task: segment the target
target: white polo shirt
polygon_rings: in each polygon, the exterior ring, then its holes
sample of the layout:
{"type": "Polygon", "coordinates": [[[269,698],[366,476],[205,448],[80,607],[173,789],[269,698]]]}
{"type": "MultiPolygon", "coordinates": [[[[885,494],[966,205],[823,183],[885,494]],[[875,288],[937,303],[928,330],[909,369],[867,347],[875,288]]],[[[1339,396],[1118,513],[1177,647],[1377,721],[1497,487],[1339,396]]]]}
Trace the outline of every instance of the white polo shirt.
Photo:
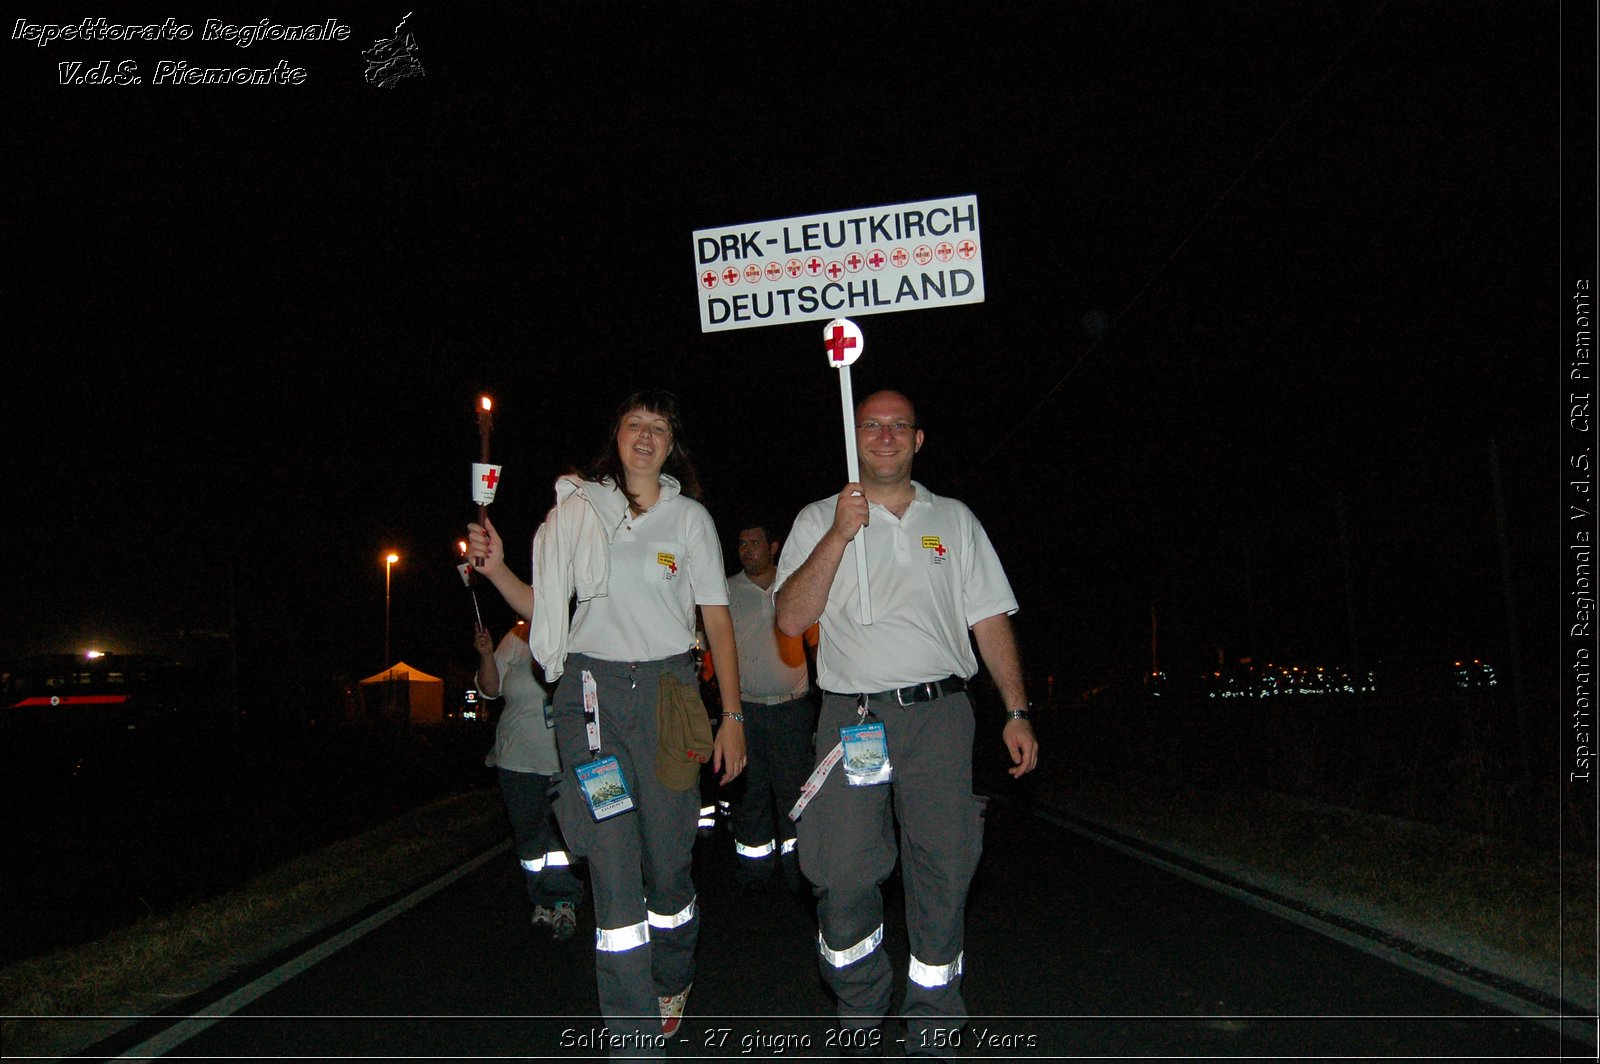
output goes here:
{"type": "Polygon", "coordinates": [[[736,640],[741,696],[747,700],[804,694],[809,686],[803,638],[787,636],[777,630],[772,589],[761,589],[741,570],[728,579],[729,605],[736,640]]]}
{"type": "Polygon", "coordinates": [[[544,708],[547,695],[534,676],[534,660],[528,644],[512,630],[504,636],[495,650],[494,657],[501,691],[505,704],[497,725],[495,744],[486,760],[488,765],[514,771],[552,775],[560,771],[560,763],[553,729],[546,727],[544,708]]]}
{"type": "Polygon", "coordinates": [[[626,513],[610,544],[607,594],[579,602],[573,615],[567,650],[611,661],[651,661],[688,651],[695,645],[695,606],[728,604],[723,558],[713,521],[703,504],[682,494],[675,479],[663,475],[660,501],[644,515],[626,513]]]}
{"type": "MultiPolygon", "coordinates": [[[[983,527],[963,502],[933,494],[915,481],[915,497],[901,519],[877,503],[870,506],[870,522],[845,549],[819,622],[818,681],[823,690],[845,693],[881,691],[955,675],[970,679],[978,668],[969,630],[972,625],[993,615],[1015,613],[1018,608],[1008,580],[983,527]],[[873,624],[860,624],[856,553],[865,539],[873,624]]],[[[836,496],[811,503],[798,515],[780,557],[774,591],[804,562],[833,523],[836,496]]]]}

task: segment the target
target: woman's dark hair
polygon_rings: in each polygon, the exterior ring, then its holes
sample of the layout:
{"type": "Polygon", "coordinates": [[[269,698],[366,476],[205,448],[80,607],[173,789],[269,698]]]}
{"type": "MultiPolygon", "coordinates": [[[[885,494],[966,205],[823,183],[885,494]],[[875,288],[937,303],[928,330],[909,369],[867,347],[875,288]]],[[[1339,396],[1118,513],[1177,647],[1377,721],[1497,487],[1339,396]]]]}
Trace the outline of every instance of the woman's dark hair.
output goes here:
{"type": "Polygon", "coordinates": [[[627,495],[630,505],[637,511],[637,500],[628,489],[616,442],[624,418],[636,408],[666,418],[671,434],[671,447],[662,470],[679,482],[683,494],[696,499],[701,498],[701,489],[686,442],[682,419],[676,397],[670,392],[663,390],[642,390],[629,395],[617,408],[602,450],[583,473],[585,478],[594,481],[609,479],[627,495]]]}

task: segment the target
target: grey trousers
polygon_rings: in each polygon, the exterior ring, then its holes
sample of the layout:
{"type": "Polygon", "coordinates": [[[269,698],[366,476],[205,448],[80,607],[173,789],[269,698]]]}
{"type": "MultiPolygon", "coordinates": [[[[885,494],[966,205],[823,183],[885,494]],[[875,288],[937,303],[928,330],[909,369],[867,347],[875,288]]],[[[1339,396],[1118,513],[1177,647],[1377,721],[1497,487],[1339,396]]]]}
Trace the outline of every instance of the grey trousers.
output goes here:
{"type": "Polygon", "coordinates": [[[582,901],[583,887],[568,863],[568,854],[553,812],[549,792],[552,776],[500,768],[498,775],[504,803],[511,826],[529,900],[535,906],[552,907],[561,902],[569,902],[575,906],[582,901]]]}
{"type": "MultiPolygon", "coordinates": [[[[904,1013],[908,1022],[907,1055],[938,1045],[932,1030],[960,1028],[967,1016],[961,993],[964,910],[967,892],[982,850],[981,806],[971,791],[971,754],[974,725],[971,703],[963,692],[903,707],[891,700],[875,699],[868,704],[873,715],[884,723],[893,775],[891,783],[861,787],[848,786],[842,765],[836,765],[798,823],[801,871],[817,886],[820,972],[838,1000],[838,1014],[845,1027],[875,1027],[889,1010],[894,973],[881,945],[883,914],[881,884],[894,870],[897,854],[892,818],[898,819],[910,958],[904,1013]]],[[[856,697],[829,693],[824,696],[815,745],[818,762],[839,742],[839,728],[859,722],[856,697]]]]}
{"type": "Polygon", "coordinates": [[[693,659],[686,653],[664,660],[634,663],[611,662],[576,654],[569,655],[552,703],[557,739],[565,769],[558,787],[557,809],[569,847],[588,858],[596,919],[596,969],[601,1014],[614,1032],[660,1033],[659,996],[676,994],[692,982],[699,926],[696,893],[689,873],[700,799],[696,788],[673,792],[662,785],[655,773],[658,677],[669,671],[692,689],[696,683],[693,659]],[[572,768],[594,759],[585,736],[581,675],[587,669],[598,684],[601,755],[616,755],[632,793],[635,809],[594,823],[571,774],[572,768]]]}

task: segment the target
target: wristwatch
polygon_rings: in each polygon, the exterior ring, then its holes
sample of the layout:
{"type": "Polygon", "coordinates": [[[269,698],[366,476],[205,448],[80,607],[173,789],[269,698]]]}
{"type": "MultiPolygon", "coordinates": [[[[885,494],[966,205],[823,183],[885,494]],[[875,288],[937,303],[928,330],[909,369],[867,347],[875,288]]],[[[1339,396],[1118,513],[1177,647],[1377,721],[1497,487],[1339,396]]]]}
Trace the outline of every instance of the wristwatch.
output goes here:
{"type": "Polygon", "coordinates": [[[1027,702],[1024,707],[1006,710],[1006,715],[1008,720],[1022,720],[1026,721],[1030,719],[1032,704],[1027,702]]]}

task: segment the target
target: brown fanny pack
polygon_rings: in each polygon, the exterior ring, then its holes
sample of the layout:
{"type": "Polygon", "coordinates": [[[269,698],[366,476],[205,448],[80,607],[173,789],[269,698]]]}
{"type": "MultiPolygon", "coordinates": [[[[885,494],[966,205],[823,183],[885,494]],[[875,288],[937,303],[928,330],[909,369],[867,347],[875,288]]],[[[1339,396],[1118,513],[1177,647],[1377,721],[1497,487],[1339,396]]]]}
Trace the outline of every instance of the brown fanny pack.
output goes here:
{"type": "Polygon", "coordinates": [[[713,748],[710,720],[698,691],[694,686],[685,684],[672,674],[663,672],[659,679],[657,710],[659,739],[656,755],[656,775],[664,786],[673,791],[687,790],[697,784],[702,766],[710,760],[713,748]]]}

